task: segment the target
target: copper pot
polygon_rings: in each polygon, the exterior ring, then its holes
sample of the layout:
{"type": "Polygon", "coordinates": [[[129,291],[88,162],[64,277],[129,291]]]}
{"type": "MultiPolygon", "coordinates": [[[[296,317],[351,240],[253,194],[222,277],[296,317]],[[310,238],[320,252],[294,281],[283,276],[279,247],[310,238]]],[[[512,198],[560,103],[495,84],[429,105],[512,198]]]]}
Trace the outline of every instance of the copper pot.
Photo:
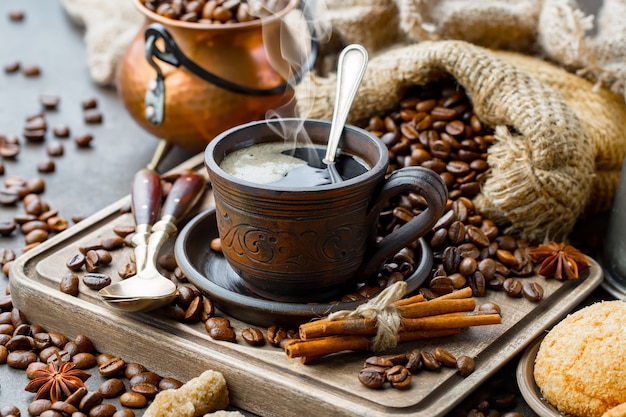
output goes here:
{"type": "Polygon", "coordinates": [[[146,17],[146,22],[126,51],[119,65],[117,77],[118,92],[125,106],[136,122],[156,137],[191,151],[201,151],[216,135],[229,128],[251,121],[264,119],[268,110],[279,110],[283,117],[293,113],[293,85],[311,67],[316,55],[316,48],[313,41],[307,60],[294,77],[288,81],[280,74],[289,74],[291,67],[281,56],[281,48],[294,46],[295,42],[285,35],[283,17],[298,6],[299,0],[290,0],[286,7],[272,16],[247,22],[220,24],[192,23],[166,18],[150,11],[138,0],[133,0],[136,6],[146,17]]]}

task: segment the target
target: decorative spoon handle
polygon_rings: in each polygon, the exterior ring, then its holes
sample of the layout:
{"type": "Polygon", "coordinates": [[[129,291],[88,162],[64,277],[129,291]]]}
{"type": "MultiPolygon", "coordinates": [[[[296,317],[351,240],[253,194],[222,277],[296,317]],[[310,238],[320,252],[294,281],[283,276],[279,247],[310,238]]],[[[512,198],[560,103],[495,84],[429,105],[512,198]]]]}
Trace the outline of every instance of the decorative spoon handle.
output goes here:
{"type": "Polygon", "coordinates": [[[203,176],[192,171],[184,171],[174,183],[168,194],[161,213],[163,219],[167,216],[173,217],[175,222],[185,215],[197,202],[204,192],[206,181],[203,176]]]}
{"type": "Polygon", "coordinates": [[[160,176],[155,171],[147,169],[142,169],[135,174],[133,181],[131,195],[131,207],[136,225],[135,234],[132,241],[135,246],[135,254],[137,270],[142,270],[145,264],[147,246],[152,226],[157,219],[162,200],[162,189],[160,176]]]}
{"type": "Polygon", "coordinates": [[[148,242],[146,269],[150,269],[155,265],[157,257],[161,247],[170,236],[174,235],[177,231],[176,222],[188,212],[198,201],[202,195],[205,189],[206,181],[204,177],[192,171],[186,171],[175,181],[167,196],[162,208],[162,215],[160,220],[154,224],[152,233],[148,242]]]}

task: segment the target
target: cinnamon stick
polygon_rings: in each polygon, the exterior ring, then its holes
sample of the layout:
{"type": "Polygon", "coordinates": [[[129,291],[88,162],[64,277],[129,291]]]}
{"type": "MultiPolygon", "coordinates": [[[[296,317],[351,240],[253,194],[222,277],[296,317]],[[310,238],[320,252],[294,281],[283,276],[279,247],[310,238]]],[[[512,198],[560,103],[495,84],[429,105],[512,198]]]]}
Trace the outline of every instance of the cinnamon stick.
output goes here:
{"type": "Polygon", "coordinates": [[[398,313],[404,318],[415,318],[456,312],[471,311],[476,307],[476,301],[472,298],[450,299],[436,298],[427,302],[415,303],[397,307],[398,313]]]}
{"type": "Polygon", "coordinates": [[[443,299],[455,299],[466,298],[471,297],[473,293],[471,288],[469,287],[464,287],[464,288],[457,290],[454,291],[450,293],[442,295],[434,299],[440,300],[443,299]]]}
{"type": "Polygon", "coordinates": [[[426,300],[422,294],[418,294],[416,295],[398,300],[393,303],[396,306],[403,306],[409,304],[421,302],[427,301],[426,300]]]}
{"type": "MultiPolygon", "coordinates": [[[[285,352],[289,358],[308,358],[303,360],[304,363],[309,362],[314,359],[330,354],[344,351],[363,350],[369,350],[371,345],[372,337],[364,336],[327,336],[308,340],[294,339],[288,342],[285,346],[285,352]]],[[[446,329],[422,331],[399,332],[399,342],[405,342],[449,336],[459,333],[461,329],[458,328],[454,329],[446,329]]]]}
{"type": "MultiPolygon", "coordinates": [[[[299,329],[299,335],[301,339],[309,339],[320,337],[335,335],[371,335],[376,329],[376,322],[372,320],[368,320],[360,318],[348,318],[344,319],[334,320],[323,319],[302,324],[299,329]]],[[[475,301],[473,298],[465,299],[443,299],[437,298],[433,300],[398,306],[398,311],[403,318],[415,318],[442,314],[455,312],[472,311],[475,307],[475,301]]]]}
{"type": "Polygon", "coordinates": [[[295,339],[287,343],[284,348],[285,352],[289,358],[302,357],[318,357],[343,351],[354,350],[368,350],[372,339],[366,336],[329,336],[310,340],[306,340],[295,339]]]}
{"type": "Polygon", "coordinates": [[[501,324],[501,316],[496,313],[450,313],[427,317],[402,319],[400,327],[401,331],[409,331],[428,330],[441,329],[462,328],[474,326],[496,324],[501,324]]]}

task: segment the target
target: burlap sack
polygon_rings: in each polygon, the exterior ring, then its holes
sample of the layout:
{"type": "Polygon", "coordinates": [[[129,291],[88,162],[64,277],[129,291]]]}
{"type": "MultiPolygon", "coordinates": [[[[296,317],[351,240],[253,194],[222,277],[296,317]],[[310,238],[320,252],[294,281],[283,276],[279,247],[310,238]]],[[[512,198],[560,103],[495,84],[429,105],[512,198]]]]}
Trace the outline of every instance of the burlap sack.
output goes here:
{"type": "Polygon", "coordinates": [[[587,76],[596,81],[601,85],[626,98],[626,0],[604,0],[598,16],[598,26],[597,35],[589,41],[589,47],[593,52],[592,58],[586,67],[580,73],[587,76]]]}
{"type": "MultiPolygon", "coordinates": [[[[497,222],[508,232],[515,232],[532,241],[564,238],[584,211],[590,195],[594,170],[594,152],[592,143],[577,115],[558,92],[486,49],[461,41],[426,41],[411,45],[392,48],[372,57],[349,118],[349,123],[360,124],[373,115],[389,111],[398,103],[407,87],[427,83],[445,75],[451,75],[463,86],[474,105],[475,112],[483,122],[495,128],[496,143],[490,148],[488,160],[493,172],[474,201],[480,212],[497,222]]],[[[309,117],[330,118],[332,114],[335,83],[335,76],[320,78],[310,74],[295,91],[299,109],[309,117]]]]}
{"type": "Polygon", "coordinates": [[[626,106],[621,96],[604,89],[596,89],[593,83],[539,59],[519,54],[499,51],[495,53],[500,57],[512,63],[519,69],[537,79],[542,83],[558,91],[577,115],[592,145],[595,165],[592,186],[586,207],[585,214],[594,214],[609,211],[612,205],[620,178],[622,162],[626,156],[626,134],[624,130],[626,123],[626,106]]]}

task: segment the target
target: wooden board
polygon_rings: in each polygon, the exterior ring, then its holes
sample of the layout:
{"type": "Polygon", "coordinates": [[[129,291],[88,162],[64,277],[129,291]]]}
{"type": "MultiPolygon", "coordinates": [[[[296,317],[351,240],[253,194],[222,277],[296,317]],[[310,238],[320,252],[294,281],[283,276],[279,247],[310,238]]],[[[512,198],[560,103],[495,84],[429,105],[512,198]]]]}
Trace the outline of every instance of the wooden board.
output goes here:
{"type": "MultiPolygon", "coordinates": [[[[503,324],[466,329],[457,336],[431,341],[400,344],[395,350],[401,352],[417,347],[429,350],[441,345],[456,355],[468,355],[476,358],[476,371],[464,379],[449,368],[437,373],[422,372],[414,376],[411,389],[402,391],[393,389],[371,390],[361,385],[357,378],[363,360],[371,354],[350,352],[334,355],[309,366],[286,357],[282,350],[267,345],[261,348],[247,346],[240,338],[238,343],[213,341],[200,323],[192,325],[178,323],[155,312],[136,314],[121,313],[108,308],[93,290],[82,286],[79,298],[70,296],[58,291],[59,281],[68,271],[64,264],[82,246],[113,234],[114,225],[132,223],[131,215],[120,210],[130,202],[127,196],[15,260],[10,273],[13,302],[30,321],[73,338],[78,334],[85,334],[93,340],[99,351],[119,355],[127,361],[136,361],[161,374],[189,380],[208,368],[222,372],[228,381],[231,403],[240,408],[265,416],[375,416],[408,414],[427,417],[443,416],[540,334],[568,313],[601,283],[603,271],[593,259],[592,268],[577,281],[563,282],[535,277],[545,289],[544,299],[538,303],[508,297],[502,292],[491,292],[478,302],[490,300],[502,307],[503,324]]],[[[132,249],[126,248],[113,252],[114,261],[106,271],[115,280],[117,269],[128,261],[132,249]]],[[[201,154],[179,167],[202,169],[201,154]]],[[[232,319],[237,335],[248,324],[232,319]]],[[[210,193],[206,197],[202,208],[210,207],[212,201],[210,193]]]]}

